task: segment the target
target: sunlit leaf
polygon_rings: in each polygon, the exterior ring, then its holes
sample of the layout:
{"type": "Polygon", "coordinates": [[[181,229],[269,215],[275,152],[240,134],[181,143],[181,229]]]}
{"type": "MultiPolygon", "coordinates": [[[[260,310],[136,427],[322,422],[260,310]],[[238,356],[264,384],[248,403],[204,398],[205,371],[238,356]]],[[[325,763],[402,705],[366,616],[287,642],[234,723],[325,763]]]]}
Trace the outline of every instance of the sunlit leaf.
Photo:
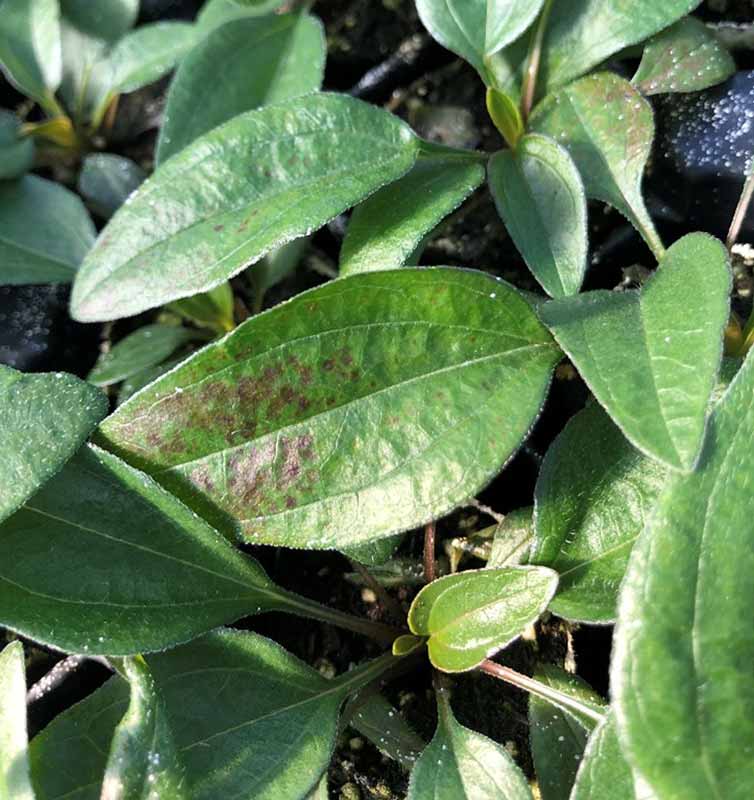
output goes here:
{"type": "Polygon", "coordinates": [[[26,683],[23,645],[19,642],[13,642],[5,647],[0,653],[0,796],[6,800],[35,800],[30,778],[26,716],[26,683]]]}

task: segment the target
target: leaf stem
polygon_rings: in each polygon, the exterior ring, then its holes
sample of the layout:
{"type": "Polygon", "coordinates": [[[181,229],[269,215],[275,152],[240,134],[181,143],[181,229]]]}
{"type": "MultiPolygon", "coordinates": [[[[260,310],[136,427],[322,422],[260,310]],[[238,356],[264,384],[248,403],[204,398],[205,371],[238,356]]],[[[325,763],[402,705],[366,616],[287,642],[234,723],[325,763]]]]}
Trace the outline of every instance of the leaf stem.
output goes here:
{"type": "Polygon", "coordinates": [[[436,577],[435,560],[435,552],[436,526],[434,522],[430,522],[425,527],[423,559],[424,557],[424,574],[426,583],[430,583],[434,581],[436,577]]]}
{"type": "Polygon", "coordinates": [[[105,658],[79,655],[69,655],[54,665],[41,679],[31,686],[27,693],[26,698],[27,706],[41,699],[57,688],[71,675],[76,672],[83,662],[89,660],[96,661],[109,669],[114,668],[105,658]]]}
{"type": "Polygon", "coordinates": [[[752,164],[741,194],[739,201],[733,216],[726,240],[726,245],[729,251],[730,251],[736,242],[740,233],[741,228],[746,217],[754,192],[754,160],[752,160],[752,164]]]}
{"type": "Polygon", "coordinates": [[[527,64],[522,86],[520,107],[522,119],[526,122],[533,106],[542,53],[544,36],[552,5],[552,0],[546,0],[539,17],[534,36],[531,42],[527,58],[527,64]]]}
{"type": "Polygon", "coordinates": [[[604,719],[603,715],[572,697],[548,686],[536,680],[490,660],[485,660],[478,669],[493,677],[497,678],[557,705],[564,707],[589,718],[599,723],[604,719]]]}
{"type": "Polygon", "coordinates": [[[401,662],[402,658],[399,656],[394,656],[391,652],[387,652],[367,663],[338,676],[334,680],[344,689],[348,689],[348,693],[350,694],[361,689],[401,662]]]}

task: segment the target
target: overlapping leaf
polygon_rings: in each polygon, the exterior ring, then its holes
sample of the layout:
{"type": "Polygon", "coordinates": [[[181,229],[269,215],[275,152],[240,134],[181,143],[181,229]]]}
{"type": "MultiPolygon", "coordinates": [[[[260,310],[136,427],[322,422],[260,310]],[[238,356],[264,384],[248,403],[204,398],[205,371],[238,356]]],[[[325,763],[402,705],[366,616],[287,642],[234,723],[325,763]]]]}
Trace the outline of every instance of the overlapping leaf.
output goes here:
{"type": "Polygon", "coordinates": [[[634,548],[621,594],[611,679],[619,736],[627,759],[660,797],[682,797],[686,800],[706,800],[711,797],[747,798],[754,792],[750,745],[754,740],[754,692],[747,667],[754,661],[754,631],[747,623],[752,603],[751,576],[754,564],[751,534],[754,511],[754,467],[751,444],[754,433],[754,358],[751,353],[720,403],[715,408],[699,465],[693,474],[676,476],[661,497],[654,515],[634,548]]]}
{"type": "Polygon", "coordinates": [[[510,286],[477,272],[437,268],[400,270],[357,275],[326,284],[245,323],[226,338],[204,349],[124,404],[100,429],[101,441],[152,474],[223,529],[235,530],[251,541],[315,548],[342,548],[382,538],[436,518],[478,491],[496,474],[527,433],[540,408],[558,352],[526,301],[510,286]]]}
{"type": "Polygon", "coordinates": [[[197,25],[202,31],[207,32],[230,21],[236,20],[251,16],[257,17],[268,14],[283,4],[281,0],[206,0],[200,9],[197,19],[197,25]]]}
{"type": "Polygon", "coordinates": [[[626,436],[638,449],[672,468],[686,472],[694,467],[703,441],[710,398],[716,384],[721,361],[723,334],[729,312],[730,273],[726,251],[720,242],[705,234],[690,234],[670,247],[652,279],[638,292],[590,292],[577,297],[551,301],[540,308],[540,313],[597,398],[626,436]]]}
{"type": "Polygon", "coordinates": [[[464,671],[472,669],[514,640],[544,612],[557,587],[557,574],[544,567],[509,567],[496,569],[470,570],[441,578],[427,585],[414,599],[408,617],[409,627],[415,635],[428,637],[429,658],[436,668],[450,672],[464,671]]]}
{"type": "Polygon", "coordinates": [[[135,23],[139,12],[139,0],[97,0],[96,4],[88,0],[59,0],[62,14],[83,32],[92,37],[110,42],[116,41],[129,31],[135,23]]]}
{"type": "Polygon", "coordinates": [[[397,268],[407,263],[424,238],[442,219],[459,206],[468,195],[481,184],[484,178],[484,169],[476,160],[439,155],[421,159],[406,176],[380,190],[357,207],[351,217],[341,253],[340,276],[347,276],[356,273],[397,268]]]}
{"type": "Polygon", "coordinates": [[[0,797],[10,800],[35,800],[30,778],[26,716],[26,685],[23,647],[20,642],[13,642],[5,647],[0,654],[0,797]]]}
{"type": "Polygon", "coordinates": [[[17,116],[11,112],[0,109],[0,180],[6,180],[18,178],[27,172],[32,166],[34,159],[34,144],[32,139],[19,137],[21,123],[17,116]]]}
{"type": "Polygon", "coordinates": [[[80,271],[73,292],[72,313],[75,318],[88,321],[118,318],[213,288],[281,244],[313,230],[381,186],[403,175],[414,164],[419,144],[407,125],[386,112],[346,96],[319,94],[240,115],[196,140],[154,173],[108,224],[80,271]]]}
{"type": "Polygon", "coordinates": [[[156,161],[162,162],[208,131],[240,113],[320,89],[326,52],[322,26],[317,18],[306,14],[284,14],[257,18],[252,17],[236,19],[211,31],[184,59],[171,84],[157,146],[156,161]],[[222,82],[216,80],[218,62],[223,64],[222,82]]]}
{"type": "Polygon", "coordinates": [[[87,156],[84,160],[77,184],[78,191],[82,195],[94,212],[105,219],[109,219],[146,178],[146,174],[139,165],[127,158],[109,153],[95,153],[87,156]]]}
{"type": "Polygon", "coordinates": [[[602,800],[606,797],[616,800],[642,800],[642,796],[635,792],[633,775],[621,751],[615,728],[614,716],[611,712],[594,730],[588,741],[576,778],[570,800],[602,800]]]}
{"type": "Polygon", "coordinates": [[[2,457],[0,464],[0,521],[9,516],[53,476],[78,449],[107,412],[107,400],[101,392],[71,375],[62,373],[26,375],[0,364],[0,450],[2,457]]]}
{"type": "Polygon", "coordinates": [[[567,151],[550,138],[530,133],[521,139],[514,150],[501,151],[493,156],[488,166],[489,184],[499,212],[512,238],[537,280],[552,297],[560,297],[578,293],[586,268],[588,247],[586,197],[580,175],[567,151]]]}

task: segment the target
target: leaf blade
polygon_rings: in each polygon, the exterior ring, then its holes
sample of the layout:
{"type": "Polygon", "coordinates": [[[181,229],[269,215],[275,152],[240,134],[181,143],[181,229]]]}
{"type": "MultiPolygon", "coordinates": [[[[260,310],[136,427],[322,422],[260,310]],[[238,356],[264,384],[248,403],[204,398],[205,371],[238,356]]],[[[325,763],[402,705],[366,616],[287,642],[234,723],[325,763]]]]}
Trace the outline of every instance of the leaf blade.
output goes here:
{"type": "Polygon", "coordinates": [[[0,795],[13,800],[34,800],[35,795],[31,784],[28,751],[28,741],[26,717],[26,682],[23,645],[19,642],[11,642],[0,653],[0,795]]]}

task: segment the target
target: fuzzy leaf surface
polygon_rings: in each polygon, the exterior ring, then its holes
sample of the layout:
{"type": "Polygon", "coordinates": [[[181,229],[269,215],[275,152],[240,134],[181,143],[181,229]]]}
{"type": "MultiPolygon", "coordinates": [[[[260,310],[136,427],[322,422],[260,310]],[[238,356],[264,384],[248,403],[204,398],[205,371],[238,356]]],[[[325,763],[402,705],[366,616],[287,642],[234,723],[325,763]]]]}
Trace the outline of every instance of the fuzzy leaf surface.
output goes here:
{"type": "Polygon", "coordinates": [[[307,14],[283,14],[256,18],[252,17],[236,19],[214,30],[196,45],[182,62],[171,84],[157,146],[156,162],[161,163],[203,134],[241,113],[318,90],[322,81],[326,51],[323,29],[317,18],[307,14]],[[216,80],[218,62],[223,64],[222,82],[216,80]]]}
{"type": "Polygon", "coordinates": [[[613,292],[597,291],[544,304],[538,311],[597,398],[630,441],[644,453],[674,469],[688,472],[694,468],[703,442],[710,399],[717,382],[722,356],[723,333],[729,316],[730,269],[726,250],[718,240],[702,233],[691,234],[676,242],[666,253],[656,273],[640,291],[613,292]]]}
{"type": "Polygon", "coordinates": [[[705,800],[712,797],[746,798],[754,794],[754,772],[751,768],[751,744],[754,740],[754,690],[746,667],[754,661],[754,630],[746,624],[753,597],[750,578],[754,565],[751,534],[754,511],[754,468],[751,443],[754,436],[754,357],[750,354],[722,400],[713,411],[701,459],[695,473],[675,476],[661,497],[654,514],[634,548],[621,593],[611,676],[619,738],[627,759],[660,797],[705,800]]]}
{"type": "Polygon", "coordinates": [[[28,750],[25,667],[23,645],[17,641],[9,644],[0,652],[0,796],[6,800],[34,800],[35,795],[31,783],[28,750]]]}
{"type": "Polygon", "coordinates": [[[472,669],[514,640],[545,611],[557,588],[557,574],[544,567],[509,567],[494,569],[469,570],[438,579],[424,587],[415,598],[409,611],[408,622],[413,634],[428,637],[429,659],[436,668],[448,672],[466,671],[472,669]]]}
{"type": "Polygon", "coordinates": [[[106,414],[108,409],[107,399],[101,392],[73,376],[64,373],[46,374],[24,374],[0,364],[0,450],[2,457],[0,464],[0,521],[12,514],[57,472],[75,453],[106,414]]]}
{"type": "Polygon", "coordinates": [[[18,284],[66,283],[73,280],[77,269],[95,241],[95,228],[81,200],[72,192],[61,185],[33,175],[27,175],[19,181],[0,181],[0,285],[18,284]]]}
{"type": "Polygon", "coordinates": [[[204,348],[120,407],[100,429],[101,441],[154,476],[224,531],[235,531],[249,541],[309,548],[343,548],[390,536],[436,518],[474,494],[497,473],[527,433],[538,414],[559,352],[528,304],[511,286],[478,272],[446,268],[404,269],[351,276],[321,286],[250,320],[223,339],[204,348]]]}
{"type": "Polygon", "coordinates": [[[560,574],[558,593],[549,606],[553,612],[569,620],[606,624],[615,620],[619,585],[624,576],[631,550],[669,477],[669,470],[636,450],[596,402],[573,417],[550,447],[544,459],[535,490],[535,535],[529,559],[530,563],[548,566],[560,574]]]}
{"type": "Polygon", "coordinates": [[[603,72],[588,76],[550,95],[536,109],[530,120],[531,129],[553,139],[567,149],[581,175],[587,196],[611,204],[635,226],[658,257],[664,249],[645,206],[641,191],[642,176],[650,153],[654,132],[654,122],[651,107],[636,89],[627,81],[612,73],[603,72]]]}
{"type": "Polygon", "coordinates": [[[570,800],[602,800],[608,796],[613,800],[641,800],[634,789],[633,775],[622,753],[616,732],[614,715],[610,713],[595,729],[590,737],[583,754],[583,758],[579,766],[570,800]]]}
{"type": "Polygon", "coordinates": [[[394,183],[384,187],[358,206],[352,214],[342,248],[340,262],[340,276],[346,276],[361,272],[392,269],[405,265],[427,234],[450,213],[456,209],[484,180],[484,169],[480,164],[451,157],[436,156],[419,160],[408,174],[394,183]]]}
{"type": "Polygon", "coordinates": [[[402,121],[382,110],[346,96],[317,94],[242,114],[201,137],[160,167],[116,214],[103,231],[77,277],[72,298],[72,315],[83,322],[126,317],[163,303],[212,289],[276,247],[315,229],[380,187],[400,177],[415,163],[419,141],[402,121]]]}
{"type": "Polygon", "coordinates": [[[548,137],[530,133],[519,141],[515,150],[500,151],[490,159],[488,170],[489,183],[498,211],[516,245],[533,274],[551,297],[560,297],[576,294],[581,287],[587,264],[587,219],[586,198],[581,177],[567,150],[548,137]]]}

